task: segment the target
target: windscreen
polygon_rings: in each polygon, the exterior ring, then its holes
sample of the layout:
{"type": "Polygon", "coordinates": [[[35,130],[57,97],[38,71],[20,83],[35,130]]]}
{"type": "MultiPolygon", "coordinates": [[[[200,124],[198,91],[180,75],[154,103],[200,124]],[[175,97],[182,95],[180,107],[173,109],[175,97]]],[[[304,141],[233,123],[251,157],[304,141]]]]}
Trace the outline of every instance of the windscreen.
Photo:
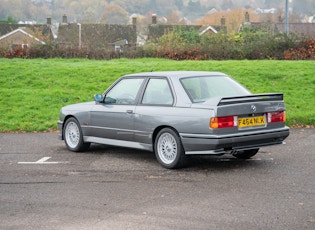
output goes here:
{"type": "Polygon", "coordinates": [[[248,90],[235,81],[229,77],[225,76],[204,76],[200,77],[194,77],[184,78],[180,80],[185,90],[192,101],[196,103],[199,102],[203,102],[209,99],[216,97],[227,97],[240,96],[249,95],[250,93],[248,90]]]}

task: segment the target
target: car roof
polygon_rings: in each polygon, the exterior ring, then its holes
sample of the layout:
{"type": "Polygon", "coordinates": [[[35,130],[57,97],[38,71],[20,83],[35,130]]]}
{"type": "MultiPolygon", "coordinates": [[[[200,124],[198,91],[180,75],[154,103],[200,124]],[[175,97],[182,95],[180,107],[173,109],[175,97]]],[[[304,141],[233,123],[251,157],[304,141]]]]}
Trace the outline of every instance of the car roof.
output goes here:
{"type": "Polygon", "coordinates": [[[227,75],[221,72],[195,71],[159,71],[157,72],[146,72],[131,74],[126,75],[123,77],[160,77],[179,78],[185,77],[204,76],[227,76],[227,75]]]}

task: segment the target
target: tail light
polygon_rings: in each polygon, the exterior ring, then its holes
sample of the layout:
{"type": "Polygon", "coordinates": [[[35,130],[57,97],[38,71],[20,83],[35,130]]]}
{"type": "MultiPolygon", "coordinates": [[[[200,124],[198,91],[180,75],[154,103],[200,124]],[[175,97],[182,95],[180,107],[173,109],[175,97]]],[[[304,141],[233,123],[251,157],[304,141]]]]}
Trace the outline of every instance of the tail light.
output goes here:
{"type": "Polygon", "coordinates": [[[219,128],[225,128],[236,127],[237,125],[237,116],[227,116],[225,117],[215,117],[211,118],[210,123],[210,128],[214,129],[219,128]]]}
{"type": "Polygon", "coordinates": [[[286,113],[285,111],[282,111],[278,112],[272,112],[267,114],[268,119],[268,123],[281,122],[285,122],[286,120],[286,113]]]}

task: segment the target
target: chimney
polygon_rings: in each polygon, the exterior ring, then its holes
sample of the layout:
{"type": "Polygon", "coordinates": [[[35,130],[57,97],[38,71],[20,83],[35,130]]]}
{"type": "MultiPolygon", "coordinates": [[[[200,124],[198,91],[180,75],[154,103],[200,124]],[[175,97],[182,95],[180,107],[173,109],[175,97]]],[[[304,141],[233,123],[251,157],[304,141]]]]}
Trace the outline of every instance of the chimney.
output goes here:
{"type": "Polygon", "coordinates": [[[49,16],[47,19],[47,25],[51,25],[52,20],[49,16]]]}
{"type": "Polygon", "coordinates": [[[227,28],[225,24],[226,24],[226,20],[224,16],[222,16],[221,21],[221,30],[225,33],[227,33],[227,28]]]}
{"type": "Polygon", "coordinates": [[[221,25],[222,27],[225,26],[226,20],[224,16],[222,16],[221,21],[221,25]]]}
{"type": "Polygon", "coordinates": [[[157,24],[157,15],[156,14],[152,14],[152,24],[155,25],[157,24]]]}
{"type": "Polygon", "coordinates": [[[250,23],[250,19],[249,14],[247,11],[245,14],[245,23],[250,23]]]}
{"type": "Polygon", "coordinates": [[[62,18],[62,23],[67,23],[67,17],[65,13],[62,18]]]}
{"type": "Polygon", "coordinates": [[[137,17],[132,17],[132,25],[136,25],[137,23],[137,17]]]}

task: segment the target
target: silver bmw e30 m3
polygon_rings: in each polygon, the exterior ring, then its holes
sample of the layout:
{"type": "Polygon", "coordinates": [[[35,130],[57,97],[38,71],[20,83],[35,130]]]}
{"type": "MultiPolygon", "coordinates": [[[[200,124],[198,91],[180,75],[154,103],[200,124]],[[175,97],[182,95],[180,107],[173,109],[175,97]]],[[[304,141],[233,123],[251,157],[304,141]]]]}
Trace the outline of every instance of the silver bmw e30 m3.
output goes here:
{"type": "Polygon", "coordinates": [[[95,143],[154,151],[158,161],[164,168],[174,168],[183,167],[187,162],[188,155],[220,155],[228,153],[238,158],[247,159],[255,155],[261,147],[282,144],[289,135],[289,128],[285,125],[286,117],[286,110],[282,93],[251,94],[247,89],[225,74],[218,72],[190,71],[169,71],[167,72],[149,72],[125,75],[112,84],[103,94],[95,94],[93,102],[82,103],[65,106],[60,111],[60,119],[57,124],[60,131],[59,138],[64,141],[68,149],[75,152],[87,150],[91,143],[95,143]]]}

